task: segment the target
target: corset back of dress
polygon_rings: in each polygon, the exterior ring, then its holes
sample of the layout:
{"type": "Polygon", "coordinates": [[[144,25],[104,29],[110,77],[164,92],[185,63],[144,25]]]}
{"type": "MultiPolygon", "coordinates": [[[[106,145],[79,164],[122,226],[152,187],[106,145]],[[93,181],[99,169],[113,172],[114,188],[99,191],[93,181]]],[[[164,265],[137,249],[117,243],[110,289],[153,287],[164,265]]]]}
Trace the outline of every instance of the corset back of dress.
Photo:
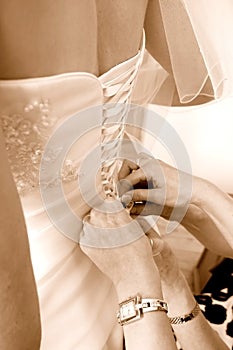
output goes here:
{"type": "MultiPolygon", "coordinates": [[[[111,69],[98,78],[91,74],[78,72],[61,74],[56,76],[38,78],[0,81],[0,122],[4,133],[7,152],[16,184],[19,192],[22,196],[38,188],[39,182],[39,176],[38,172],[44,148],[52,134],[70,117],[77,114],[81,111],[96,106],[102,106],[102,115],[99,120],[99,129],[96,134],[86,138],[86,150],[90,149],[95,144],[102,143],[102,162],[105,167],[105,172],[110,170],[109,180],[113,174],[108,158],[113,159],[117,154],[117,149],[124,130],[124,119],[127,113],[127,106],[131,102],[138,104],[143,104],[150,101],[157,92],[167,76],[166,72],[160,66],[145,50],[145,36],[143,35],[141,46],[137,55],[111,69]],[[114,125],[110,123],[112,118],[114,121],[114,125]],[[120,104],[120,108],[114,108],[120,104]],[[113,140],[113,147],[110,144],[113,140]],[[108,150],[112,148],[112,152],[108,150]]],[[[71,161],[67,160],[61,175],[65,181],[74,179],[74,169],[71,161]]],[[[81,157],[83,157],[84,147],[82,147],[81,157]]],[[[51,154],[52,159],[57,155],[51,154]]],[[[76,159],[76,165],[80,159],[76,159]]]]}
{"type": "MultiPolygon", "coordinates": [[[[76,180],[82,176],[79,167],[88,152],[97,145],[101,145],[101,151],[95,161],[102,167],[102,183],[107,196],[113,194],[112,180],[117,169],[116,163],[109,160],[115,157],[124,131],[122,128],[123,120],[127,113],[127,105],[131,102],[139,104],[149,102],[161,85],[167,75],[144,49],[144,43],[136,56],[117,66],[98,78],[88,73],[68,73],[50,77],[10,81],[0,81],[0,122],[3,130],[8,157],[23,206],[29,239],[32,262],[39,295],[42,327],[42,340],[41,349],[91,349],[94,345],[101,349],[121,349],[121,336],[117,327],[118,340],[109,336],[115,326],[115,316],[116,296],[111,284],[83,254],[76,243],[62,235],[48,217],[40,195],[40,186],[50,187],[57,184],[57,179],[64,183],[64,192],[68,187],[68,199],[73,208],[82,206],[82,200],[76,180]],[[99,127],[92,129],[90,123],[89,132],[81,136],[65,158],[60,172],[51,177],[45,177],[45,183],[39,184],[41,160],[46,152],[46,163],[52,167],[62,149],[63,139],[58,147],[49,149],[50,139],[61,130],[64,124],[75,115],[78,135],[81,121],[87,110],[98,112],[94,116],[99,127]],[[68,325],[77,323],[77,318],[84,320],[77,333],[76,327],[69,327],[68,325]],[[66,337],[60,336],[61,320],[63,329],[66,323],[66,337]],[[116,122],[114,126],[110,123],[112,116],[116,122]],[[88,302],[95,299],[95,307],[88,302]],[[87,332],[93,335],[87,338],[87,332]],[[111,342],[119,344],[113,347],[111,342]],[[103,303],[107,309],[102,308],[103,303]]],[[[61,217],[64,212],[58,212],[61,217]]],[[[71,131],[75,136],[76,130],[71,131]]],[[[81,232],[81,226],[77,229],[81,232]]]]}

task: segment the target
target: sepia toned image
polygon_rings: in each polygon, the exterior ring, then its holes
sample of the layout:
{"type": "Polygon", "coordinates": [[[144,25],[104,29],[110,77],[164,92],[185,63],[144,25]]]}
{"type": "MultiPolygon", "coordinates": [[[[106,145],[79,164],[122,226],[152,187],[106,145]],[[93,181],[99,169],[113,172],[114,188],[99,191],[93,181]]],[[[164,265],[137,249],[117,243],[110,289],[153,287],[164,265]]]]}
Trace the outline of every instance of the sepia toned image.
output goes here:
{"type": "Polygon", "coordinates": [[[0,7],[0,242],[0,350],[218,350],[233,349],[233,43],[233,2],[229,0],[79,0],[72,1],[32,0],[12,1],[0,0],[0,7]]]}

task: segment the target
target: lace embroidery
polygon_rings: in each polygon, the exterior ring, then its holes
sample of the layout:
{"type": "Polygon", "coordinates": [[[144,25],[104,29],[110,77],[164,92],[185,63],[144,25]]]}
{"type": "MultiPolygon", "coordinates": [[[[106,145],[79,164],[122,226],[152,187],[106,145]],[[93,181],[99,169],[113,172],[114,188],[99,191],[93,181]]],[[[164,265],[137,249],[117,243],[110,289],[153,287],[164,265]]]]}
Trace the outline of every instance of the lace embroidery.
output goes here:
{"type": "MultiPolygon", "coordinates": [[[[3,131],[12,171],[19,193],[24,193],[30,191],[39,187],[39,169],[44,148],[47,141],[57,120],[52,113],[49,99],[42,98],[19,108],[19,114],[5,114],[0,116],[0,121],[3,131]]],[[[127,69],[120,74],[116,69],[114,78],[109,80],[107,73],[99,78],[103,88],[104,105],[103,103],[102,136],[101,142],[102,152],[102,182],[104,191],[107,196],[117,196],[116,182],[117,180],[117,172],[120,164],[117,160],[120,144],[124,131],[124,121],[129,109],[129,104],[139,68],[141,64],[144,52],[145,42],[144,35],[141,49],[135,57],[127,62],[127,69]]],[[[75,161],[66,159],[60,173],[52,176],[52,178],[48,175],[45,183],[41,184],[44,188],[54,186],[62,181],[69,182],[78,179],[78,166],[75,161]]],[[[46,152],[49,162],[54,162],[62,150],[52,149],[49,153],[46,152]]]]}
{"type": "MultiPolygon", "coordinates": [[[[49,99],[43,99],[39,100],[36,100],[32,103],[22,106],[19,114],[5,114],[0,116],[0,122],[5,138],[5,142],[13,175],[18,191],[21,194],[31,191],[39,187],[39,169],[44,146],[54,126],[56,121],[51,112],[51,105],[49,99]]],[[[66,160],[60,176],[58,173],[57,177],[51,181],[53,184],[59,180],[70,181],[77,178],[77,166],[70,160],[66,160]]],[[[58,150],[51,150],[49,157],[51,162],[56,159],[58,150]]],[[[51,182],[43,185],[46,186],[52,186],[51,182]]]]}

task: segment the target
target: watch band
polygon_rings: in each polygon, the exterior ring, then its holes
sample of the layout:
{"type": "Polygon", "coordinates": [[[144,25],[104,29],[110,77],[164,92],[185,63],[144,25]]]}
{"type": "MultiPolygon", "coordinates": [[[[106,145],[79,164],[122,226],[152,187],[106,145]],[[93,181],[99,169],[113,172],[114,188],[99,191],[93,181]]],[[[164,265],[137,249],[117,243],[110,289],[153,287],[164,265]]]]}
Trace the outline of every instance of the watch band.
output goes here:
{"type": "Polygon", "coordinates": [[[156,311],[163,311],[167,313],[168,311],[167,303],[161,300],[152,298],[141,298],[140,294],[135,296],[136,297],[132,297],[124,301],[119,304],[119,310],[117,313],[117,319],[120,325],[124,325],[138,320],[142,318],[145,313],[156,311]]]}
{"type": "Polygon", "coordinates": [[[192,311],[188,314],[182,315],[184,316],[173,317],[169,318],[171,324],[183,324],[188,322],[195,318],[199,313],[201,311],[199,306],[197,302],[196,302],[195,306],[192,311]]]}

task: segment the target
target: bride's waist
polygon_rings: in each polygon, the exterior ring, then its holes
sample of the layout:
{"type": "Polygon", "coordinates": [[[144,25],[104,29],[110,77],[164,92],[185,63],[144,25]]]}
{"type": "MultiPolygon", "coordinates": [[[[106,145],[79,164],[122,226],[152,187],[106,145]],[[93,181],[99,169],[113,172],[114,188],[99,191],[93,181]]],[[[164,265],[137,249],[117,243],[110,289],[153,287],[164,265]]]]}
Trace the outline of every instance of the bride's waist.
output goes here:
{"type": "MultiPolygon", "coordinates": [[[[47,220],[51,209],[58,210],[64,206],[64,204],[78,217],[82,220],[85,215],[87,214],[90,209],[83,197],[81,193],[78,185],[75,180],[62,184],[58,192],[58,187],[54,187],[53,189],[44,189],[44,190],[40,187],[37,188],[28,192],[23,193],[20,197],[26,222],[32,222],[35,220],[42,220],[41,225],[48,220],[47,220]]],[[[59,213],[62,215],[62,212],[59,213]]]]}

